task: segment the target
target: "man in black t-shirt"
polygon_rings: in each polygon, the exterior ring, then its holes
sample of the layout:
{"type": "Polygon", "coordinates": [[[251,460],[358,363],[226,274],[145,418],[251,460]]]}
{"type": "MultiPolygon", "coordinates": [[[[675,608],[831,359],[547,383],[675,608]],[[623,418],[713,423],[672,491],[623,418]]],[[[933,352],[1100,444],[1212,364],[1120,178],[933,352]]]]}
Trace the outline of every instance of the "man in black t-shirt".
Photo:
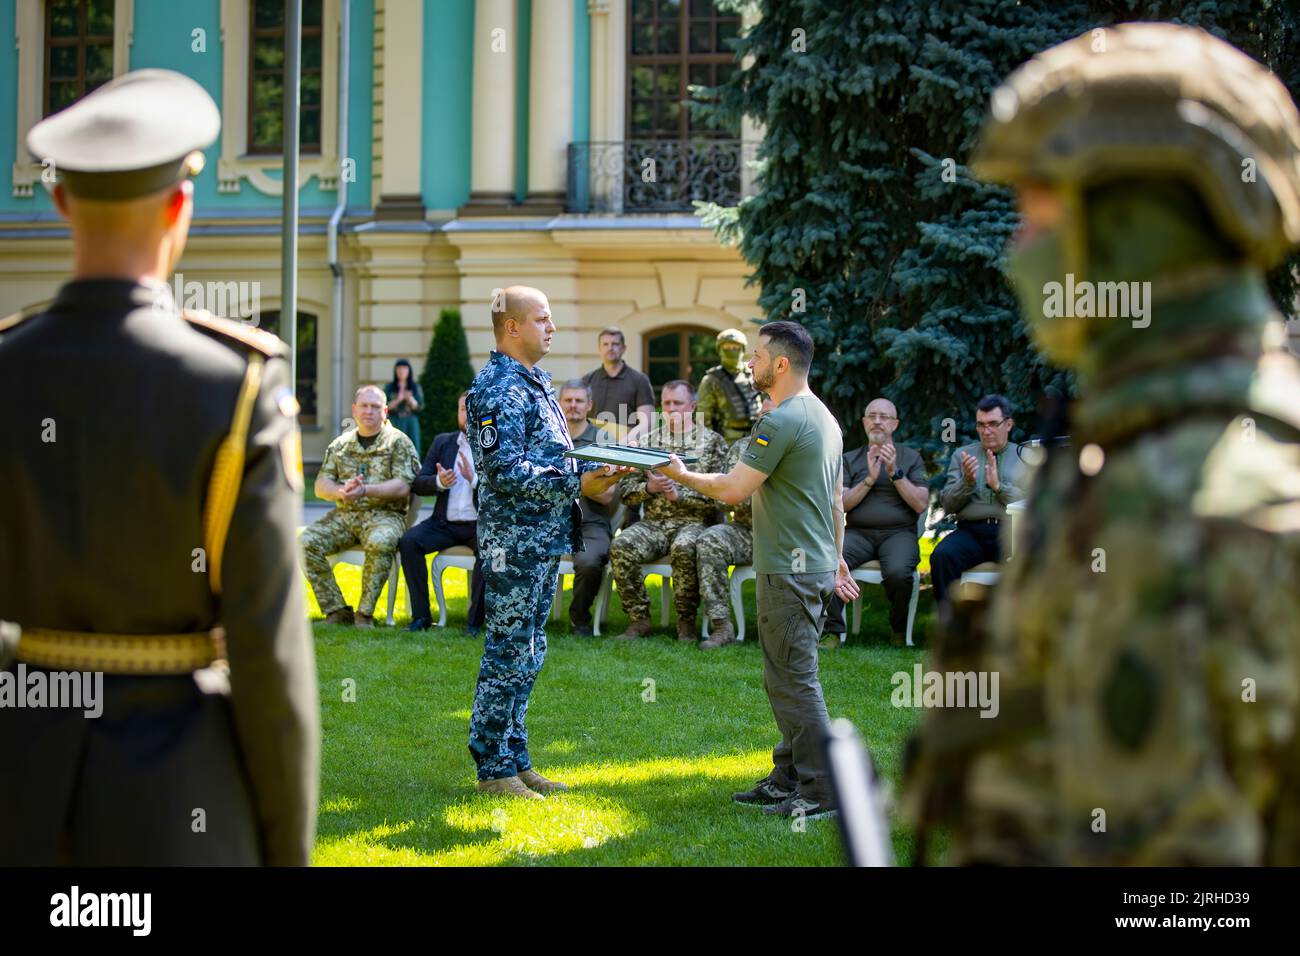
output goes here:
{"type": "MultiPolygon", "coordinates": [[[[844,506],[846,521],[843,556],[850,569],[876,559],[881,563],[884,587],[890,603],[891,642],[897,646],[904,643],[912,589],[912,575],[920,561],[916,517],[928,508],[929,493],[921,454],[908,446],[894,444],[891,437],[898,425],[897,408],[885,398],[877,398],[868,405],[862,421],[869,443],[844,455],[844,506]]],[[[837,597],[830,598],[824,633],[832,636],[821,643],[826,648],[837,646],[845,632],[844,603],[837,597]]]]}

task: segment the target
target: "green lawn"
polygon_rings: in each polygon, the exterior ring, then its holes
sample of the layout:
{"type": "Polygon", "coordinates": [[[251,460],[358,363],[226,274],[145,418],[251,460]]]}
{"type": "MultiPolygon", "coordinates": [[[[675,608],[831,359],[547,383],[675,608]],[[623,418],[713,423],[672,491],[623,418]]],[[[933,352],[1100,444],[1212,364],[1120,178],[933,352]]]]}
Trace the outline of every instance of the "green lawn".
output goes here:
{"type": "MultiPolygon", "coordinates": [[[[366,631],[315,624],[324,735],[321,805],[315,863],[322,865],[825,865],[841,862],[837,824],[833,819],[802,821],[804,828],[731,803],[729,796],[768,772],[776,728],[762,686],[751,588],[746,588],[750,641],[707,653],[663,635],[633,643],[571,636],[567,620],[551,625],[547,662],[530,701],[529,726],[533,762],[541,772],[575,786],[573,792],[541,801],[499,800],[478,795],[465,740],[482,642],[465,632],[466,593],[464,572],[447,573],[449,628],[412,636],[399,629],[407,622],[404,587],[399,586],[397,628],[366,631]],[[355,702],[345,701],[347,681],[355,681],[355,702]]],[[[867,739],[882,775],[897,786],[902,746],[920,712],[890,706],[890,676],[920,660],[921,649],[890,649],[882,589],[864,587],[869,604],[863,619],[864,638],[822,655],[822,681],[831,715],[849,717],[867,739]]],[[[340,564],[336,571],[347,599],[355,605],[360,571],[340,564]]],[[[918,643],[933,622],[933,606],[923,590],[916,626],[918,643]]],[[[910,859],[911,835],[896,824],[892,837],[899,864],[910,859]]],[[[620,632],[627,621],[615,596],[606,635],[620,632]]],[[[658,578],[650,579],[652,614],[658,605],[658,578]]],[[[310,615],[319,622],[319,610],[309,590],[310,615]]]]}

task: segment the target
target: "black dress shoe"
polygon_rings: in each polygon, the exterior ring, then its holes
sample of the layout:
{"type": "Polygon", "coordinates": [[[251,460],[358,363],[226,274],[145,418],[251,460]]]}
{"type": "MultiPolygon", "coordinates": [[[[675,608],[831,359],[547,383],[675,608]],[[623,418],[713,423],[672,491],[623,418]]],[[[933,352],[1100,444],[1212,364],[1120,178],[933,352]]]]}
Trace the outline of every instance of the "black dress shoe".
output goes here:
{"type": "Polygon", "coordinates": [[[413,620],[404,630],[408,632],[415,632],[424,631],[430,629],[433,623],[431,618],[423,617],[413,620]]]}

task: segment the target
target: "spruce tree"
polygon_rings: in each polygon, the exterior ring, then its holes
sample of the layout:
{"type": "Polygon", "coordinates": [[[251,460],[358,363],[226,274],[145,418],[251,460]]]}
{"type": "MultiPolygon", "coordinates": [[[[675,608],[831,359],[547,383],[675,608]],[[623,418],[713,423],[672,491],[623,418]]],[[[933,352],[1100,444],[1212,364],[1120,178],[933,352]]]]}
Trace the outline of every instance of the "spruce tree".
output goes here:
{"type": "MultiPolygon", "coordinates": [[[[1094,27],[1137,19],[1170,19],[1203,26],[1264,61],[1286,80],[1296,80],[1295,17],[1274,4],[1228,0],[1219,4],[1068,0],[1013,3],[989,0],[950,4],[919,0],[846,3],[841,0],[757,0],[760,17],[748,34],[735,41],[737,57],[753,57],[752,65],[703,97],[729,122],[747,113],[766,129],[758,155],[757,193],[733,208],[700,207],[723,241],[736,242],[760,288],[759,303],[769,319],[789,318],[806,324],[818,345],[812,383],[849,431],[847,448],[864,441],[858,421],[867,402],[881,394],[895,402],[901,422],[895,439],[921,449],[932,466],[941,466],[956,443],[974,439],[974,404],[985,392],[1005,393],[1016,409],[1016,440],[1038,432],[1036,409],[1049,386],[1073,392],[1071,376],[1046,364],[1030,341],[1005,274],[1005,246],[1018,221],[1010,191],[973,180],[965,166],[986,116],[991,90],[1031,55],[1094,27]]],[[[1273,290],[1289,308],[1288,270],[1279,270],[1273,290]]],[[[722,5],[743,9],[745,2],[722,0],[722,5]]]]}
{"type": "Polygon", "coordinates": [[[419,413],[423,440],[429,446],[437,433],[459,431],[457,408],[459,394],[471,384],[475,374],[470,361],[468,344],[463,328],[459,309],[442,309],[431,340],[425,364],[419,379],[425,402],[419,413]]]}

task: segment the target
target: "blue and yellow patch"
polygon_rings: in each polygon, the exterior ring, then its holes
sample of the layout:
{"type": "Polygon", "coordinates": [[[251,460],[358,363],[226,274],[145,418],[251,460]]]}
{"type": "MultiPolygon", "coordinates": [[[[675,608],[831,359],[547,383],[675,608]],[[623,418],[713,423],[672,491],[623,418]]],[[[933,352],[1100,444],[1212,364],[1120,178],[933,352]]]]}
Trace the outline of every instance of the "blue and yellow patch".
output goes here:
{"type": "Polygon", "coordinates": [[[760,446],[767,446],[769,442],[768,437],[765,435],[759,434],[755,439],[755,443],[760,446]]]}
{"type": "Polygon", "coordinates": [[[480,423],[481,427],[489,426],[495,423],[493,417],[489,416],[490,417],[483,418],[480,423]]]}

